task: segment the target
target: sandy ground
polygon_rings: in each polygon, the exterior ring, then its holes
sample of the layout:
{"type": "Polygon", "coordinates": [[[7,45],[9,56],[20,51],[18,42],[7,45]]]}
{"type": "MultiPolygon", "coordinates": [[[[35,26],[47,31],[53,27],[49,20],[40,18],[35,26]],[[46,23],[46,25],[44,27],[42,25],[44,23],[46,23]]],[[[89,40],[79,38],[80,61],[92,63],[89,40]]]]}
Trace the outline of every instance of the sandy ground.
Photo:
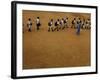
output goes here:
{"type": "Polygon", "coordinates": [[[53,32],[49,32],[47,31],[48,29],[47,22],[50,18],[54,18],[55,20],[59,17],[61,18],[67,15],[69,18],[70,16],[69,25],[70,28],[70,20],[74,17],[78,17],[78,16],[82,18],[88,18],[91,16],[88,14],[82,14],[62,13],[57,13],[59,14],[52,12],[46,12],[28,11],[23,11],[23,23],[26,23],[29,17],[31,17],[33,22],[32,28],[32,32],[28,32],[27,29],[26,24],[24,25],[23,42],[23,69],[27,69],[42,68],[46,68],[63,67],[72,67],[83,66],[87,66],[91,65],[90,62],[90,43],[90,30],[81,30],[81,31],[80,35],[76,35],[76,29],[67,28],[67,29],[62,30],[53,32]],[[39,15],[42,25],[39,31],[36,30],[35,21],[34,19],[38,16],[39,15]],[[48,16],[49,14],[49,18],[48,16]],[[59,16],[60,15],[62,16],[59,16]]]}

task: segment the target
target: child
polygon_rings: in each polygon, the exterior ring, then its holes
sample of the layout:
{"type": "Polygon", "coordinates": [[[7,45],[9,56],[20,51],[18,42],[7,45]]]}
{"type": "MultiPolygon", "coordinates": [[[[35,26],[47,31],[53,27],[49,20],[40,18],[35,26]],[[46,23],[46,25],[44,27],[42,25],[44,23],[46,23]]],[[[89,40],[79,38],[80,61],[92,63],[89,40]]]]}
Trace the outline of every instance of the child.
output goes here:
{"type": "Polygon", "coordinates": [[[81,28],[84,29],[85,27],[85,20],[84,18],[81,24],[81,28]]]}
{"type": "Polygon", "coordinates": [[[60,21],[60,29],[63,29],[64,25],[64,21],[63,17],[60,21]]]}
{"type": "Polygon", "coordinates": [[[28,31],[31,32],[32,30],[32,22],[30,18],[29,18],[27,23],[28,31]]]}
{"type": "Polygon", "coordinates": [[[59,31],[60,21],[58,18],[57,21],[55,23],[55,29],[53,30],[56,30],[56,28],[58,32],[59,31]]]}
{"type": "Polygon", "coordinates": [[[37,30],[39,30],[41,25],[40,23],[40,19],[41,18],[37,17],[36,22],[37,30]]]}
{"type": "Polygon", "coordinates": [[[75,17],[72,21],[72,25],[71,28],[76,28],[76,19],[75,17]]]}
{"type": "Polygon", "coordinates": [[[82,22],[80,18],[78,18],[77,23],[81,24],[80,25],[80,29],[82,26],[82,22]]]}
{"type": "Polygon", "coordinates": [[[77,21],[77,30],[76,34],[79,35],[80,34],[81,22],[79,21],[77,21]]]}
{"type": "Polygon", "coordinates": [[[68,28],[68,19],[67,17],[64,21],[65,27],[68,28]]]}
{"type": "Polygon", "coordinates": [[[88,19],[89,23],[89,29],[91,29],[91,23],[90,19],[88,19]]]}
{"type": "Polygon", "coordinates": [[[48,21],[49,30],[48,28],[48,31],[52,30],[53,33],[53,19],[51,19],[49,23],[48,21]]]}
{"type": "Polygon", "coordinates": [[[90,29],[90,24],[91,26],[90,19],[87,19],[86,24],[86,29],[90,29]]]}

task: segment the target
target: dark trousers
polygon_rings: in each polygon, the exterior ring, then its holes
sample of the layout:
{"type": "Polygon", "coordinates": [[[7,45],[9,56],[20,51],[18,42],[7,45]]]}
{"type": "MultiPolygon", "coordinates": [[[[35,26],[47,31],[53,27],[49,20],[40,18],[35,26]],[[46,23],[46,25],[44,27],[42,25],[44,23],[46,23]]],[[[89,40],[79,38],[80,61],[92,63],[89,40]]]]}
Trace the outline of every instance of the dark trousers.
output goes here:
{"type": "Polygon", "coordinates": [[[37,26],[37,30],[39,30],[39,26],[37,26]]]}

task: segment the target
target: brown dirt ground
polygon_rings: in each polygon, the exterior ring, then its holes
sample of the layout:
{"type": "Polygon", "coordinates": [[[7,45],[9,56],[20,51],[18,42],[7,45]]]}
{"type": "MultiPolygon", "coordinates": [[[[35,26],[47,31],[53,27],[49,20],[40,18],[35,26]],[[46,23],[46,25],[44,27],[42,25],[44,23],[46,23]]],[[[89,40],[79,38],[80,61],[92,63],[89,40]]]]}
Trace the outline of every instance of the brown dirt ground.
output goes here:
{"type": "Polygon", "coordinates": [[[23,13],[24,32],[23,35],[23,69],[27,69],[42,68],[47,68],[64,67],[70,67],[85,66],[89,66],[91,61],[90,60],[90,30],[81,30],[81,34],[79,35],[80,36],[76,35],[76,30],[74,29],[69,28],[64,30],[52,32],[47,32],[48,28],[47,24],[50,19],[53,18],[55,21],[58,18],[66,17],[66,15],[69,19],[69,27],[71,26],[70,24],[71,20],[75,17],[79,17],[87,19],[88,18],[90,18],[90,14],[84,13],[70,13],[52,12],[34,11],[30,11],[24,10],[23,13]],[[32,32],[29,32],[28,33],[26,24],[29,17],[31,18],[33,23],[32,28],[32,32]],[[39,16],[41,21],[42,25],[39,31],[36,30],[35,20],[37,16],[39,16]]]}

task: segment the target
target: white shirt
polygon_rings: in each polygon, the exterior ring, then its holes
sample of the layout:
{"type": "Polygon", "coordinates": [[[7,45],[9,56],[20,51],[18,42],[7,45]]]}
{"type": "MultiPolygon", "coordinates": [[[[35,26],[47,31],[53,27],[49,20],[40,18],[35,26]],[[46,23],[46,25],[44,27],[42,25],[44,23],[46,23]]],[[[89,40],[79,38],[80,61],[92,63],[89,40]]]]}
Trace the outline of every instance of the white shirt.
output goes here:
{"type": "Polygon", "coordinates": [[[36,19],[36,24],[39,24],[40,22],[40,20],[38,19],[36,19]]]}
{"type": "Polygon", "coordinates": [[[31,28],[32,27],[31,23],[32,25],[32,21],[28,21],[27,24],[28,22],[28,27],[31,28]]]}

